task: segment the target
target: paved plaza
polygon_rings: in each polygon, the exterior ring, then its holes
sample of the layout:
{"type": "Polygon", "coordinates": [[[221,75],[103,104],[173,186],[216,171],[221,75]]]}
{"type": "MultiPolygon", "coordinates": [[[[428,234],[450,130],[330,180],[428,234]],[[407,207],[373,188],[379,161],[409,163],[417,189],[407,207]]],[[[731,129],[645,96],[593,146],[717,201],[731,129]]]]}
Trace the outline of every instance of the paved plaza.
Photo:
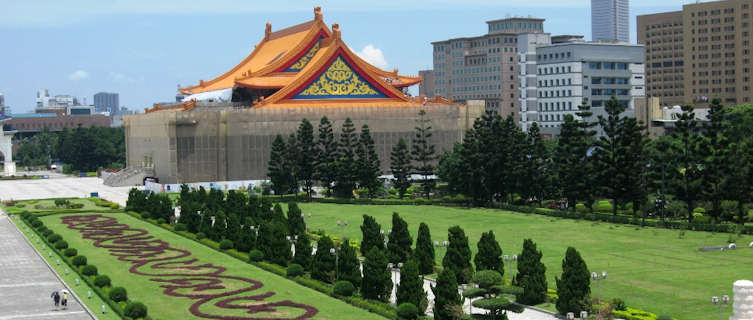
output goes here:
{"type": "Polygon", "coordinates": [[[54,291],[63,289],[64,285],[49,268],[29,243],[27,243],[20,231],[13,225],[8,217],[0,211],[0,271],[0,320],[41,319],[93,319],[73,297],[69,298],[67,310],[54,308],[50,294],[54,291]]]}
{"type": "Polygon", "coordinates": [[[98,192],[100,197],[120,204],[125,205],[130,187],[111,187],[103,185],[102,180],[96,177],[82,178],[50,174],[50,179],[22,180],[16,180],[0,181],[0,200],[3,201],[12,199],[17,200],[36,199],[66,197],[88,197],[91,192],[98,192]]]}

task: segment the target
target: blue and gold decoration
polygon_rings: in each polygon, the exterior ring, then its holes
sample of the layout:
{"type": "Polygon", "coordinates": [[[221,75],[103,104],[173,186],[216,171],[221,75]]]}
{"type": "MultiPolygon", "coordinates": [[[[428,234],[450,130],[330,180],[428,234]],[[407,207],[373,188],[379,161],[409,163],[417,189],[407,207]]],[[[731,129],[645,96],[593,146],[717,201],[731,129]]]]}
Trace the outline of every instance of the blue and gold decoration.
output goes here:
{"type": "Polygon", "coordinates": [[[322,74],[301,91],[291,98],[294,99],[316,99],[339,98],[384,98],[388,96],[378,90],[360,76],[341,56],[337,57],[322,74]]]}
{"type": "Polygon", "coordinates": [[[301,57],[294,63],[282,71],[284,72],[298,72],[302,70],[311,60],[320,48],[322,38],[320,37],[314,44],[307,52],[306,54],[301,57]]]}

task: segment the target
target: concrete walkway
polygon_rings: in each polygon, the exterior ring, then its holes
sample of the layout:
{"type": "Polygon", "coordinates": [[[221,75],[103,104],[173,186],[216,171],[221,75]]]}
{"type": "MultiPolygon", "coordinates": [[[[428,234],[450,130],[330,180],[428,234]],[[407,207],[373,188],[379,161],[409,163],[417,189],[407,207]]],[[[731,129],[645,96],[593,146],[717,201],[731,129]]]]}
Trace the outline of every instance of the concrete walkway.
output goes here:
{"type": "Polygon", "coordinates": [[[57,319],[93,319],[73,297],[69,297],[67,310],[55,309],[50,294],[54,291],[58,291],[66,287],[49,268],[31,245],[27,243],[20,231],[12,224],[7,216],[0,211],[0,271],[0,320],[57,319]]]}
{"type": "Polygon", "coordinates": [[[117,203],[124,206],[128,196],[128,192],[132,187],[111,187],[103,185],[102,180],[96,177],[81,178],[57,175],[59,176],[53,176],[49,179],[23,180],[12,180],[0,181],[0,200],[4,201],[12,199],[20,200],[65,197],[88,197],[91,192],[98,192],[100,197],[117,203]]]}

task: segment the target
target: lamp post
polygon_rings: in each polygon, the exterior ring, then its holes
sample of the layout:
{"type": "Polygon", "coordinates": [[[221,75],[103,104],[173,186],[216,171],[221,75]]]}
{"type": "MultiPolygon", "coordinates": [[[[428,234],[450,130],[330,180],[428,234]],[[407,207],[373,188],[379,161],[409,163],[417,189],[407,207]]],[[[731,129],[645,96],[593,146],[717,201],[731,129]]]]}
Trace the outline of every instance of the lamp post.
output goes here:
{"type": "Polygon", "coordinates": [[[513,277],[512,272],[514,268],[512,267],[512,263],[513,263],[517,262],[518,256],[517,254],[513,255],[503,255],[503,259],[505,262],[505,266],[506,270],[509,266],[510,270],[509,273],[508,273],[510,277],[510,283],[512,286],[513,277]]]}
{"type": "Polygon", "coordinates": [[[308,222],[305,220],[310,220],[312,216],[312,215],[309,211],[309,213],[303,215],[304,220],[305,228],[306,233],[308,233],[308,222]]]}
{"type": "Polygon", "coordinates": [[[607,272],[603,270],[601,274],[594,272],[591,273],[591,278],[597,282],[598,298],[598,306],[599,316],[601,316],[602,305],[601,304],[601,297],[600,282],[605,279],[607,278],[607,272]]]}
{"type": "Polygon", "coordinates": [[[588,312],[586,311],[581,311],[580,314],[580,319],[587,319],[588,317],[588,312]]]}
{"type": "Polygon", "coordinates": [[[335,256],[336,260],[336,280],[339,280],[339,257],[337,256],[335,248],[330,248],[330,254],[334,256],[335,256]]]}
{"type": "Polygon", "coordinates": [[[385,232],[386,231],[382,229],[381,231],[380,229],[380,233],[383,237],[383,239],[384,247],[387,248],[388,241],[388,237],[391,232],[391,229],[389,229],[385,232]]]}
{"type": "Polygon", "coordinates": [[[250,226],[250,230],[254,232],[255,232],[255,234],[254,247],[258,247],[258,243],[257,245],[258,240],[258,236],[260,225],[252,226],[254,225],[250,226]]]}
{"type": "MultiPolygon", "coordinates": [[[[448,241],[446,241],[446,240],[441,242],[437,241],[434,242],[434,245],[437,249],[437,251],[442,252],[440,251],[448,246],[448,241]]],[[[444,256],[440,254],[440,257],[441,255],[442,259],[440,259],[440,264],[441,266],[441,262],[444,256]]]]}
{"type": "Polygon", "coordinates": [[[338,220],[337,222],[337,226],[341,229],[341,235],[340,240],[342,241],[344,238],[344,231],[345,229],[348,225],[348,221],[342,221],[338,220]]]}
{"type": "Polygon", "coordinates": [[[710,299],[714,305],[719,305],[719,318],[720,320],[723,318],[722,315],[722,308],[729,303],[730,299],[731,298],[727,295],[723,295],[720,300],[719,296],[714,296],[710,299]]]}
{"type": "Polygon", "coordinates": [[[296,235],[292,236],[286,236],[286,240],[291,244],[293,255],[295,255],[295,243],[298,239],[298,236],[296,235]]]}

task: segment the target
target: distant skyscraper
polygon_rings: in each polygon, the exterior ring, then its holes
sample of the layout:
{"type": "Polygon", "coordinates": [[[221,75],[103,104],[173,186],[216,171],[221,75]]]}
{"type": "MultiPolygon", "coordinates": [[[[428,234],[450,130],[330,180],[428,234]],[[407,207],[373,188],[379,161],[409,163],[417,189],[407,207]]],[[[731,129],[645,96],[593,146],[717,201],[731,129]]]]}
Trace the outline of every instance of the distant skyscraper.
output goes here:
{"type": "Polygon", "coordinates": [[[591,0],[592,41],[606,41],[629,42],[629,0],[591,0]]]}
{"type": "Polygon", "coordinates": [[[119,93],[113,93],[101,92],[94,95],[94,100],[95,112],[110,112],[114,114],[119,111],[119,93]]]}

